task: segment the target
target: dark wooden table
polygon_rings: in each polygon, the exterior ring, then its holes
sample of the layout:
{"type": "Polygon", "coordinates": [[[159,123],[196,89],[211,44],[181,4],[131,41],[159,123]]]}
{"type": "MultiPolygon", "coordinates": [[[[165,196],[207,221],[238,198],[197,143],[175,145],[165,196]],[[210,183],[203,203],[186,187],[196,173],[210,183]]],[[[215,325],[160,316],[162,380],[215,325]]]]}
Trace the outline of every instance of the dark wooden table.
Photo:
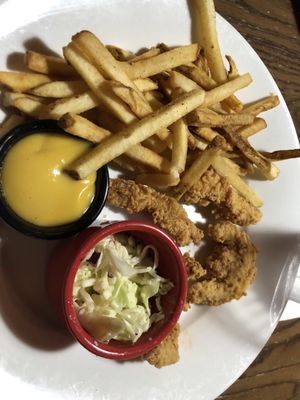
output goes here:
{"type": "MultiPolygon", "coordinates": [[[[300,0],[215,0],[217,11],[227,19],[248,41],[265,63],[276,81],[286,101],[294,121],[300,139],[300,0]]],[[[280,323],[267,344],[255,361],[248,369],[218,400],[300,400],[300,318],[280,323]]]]}

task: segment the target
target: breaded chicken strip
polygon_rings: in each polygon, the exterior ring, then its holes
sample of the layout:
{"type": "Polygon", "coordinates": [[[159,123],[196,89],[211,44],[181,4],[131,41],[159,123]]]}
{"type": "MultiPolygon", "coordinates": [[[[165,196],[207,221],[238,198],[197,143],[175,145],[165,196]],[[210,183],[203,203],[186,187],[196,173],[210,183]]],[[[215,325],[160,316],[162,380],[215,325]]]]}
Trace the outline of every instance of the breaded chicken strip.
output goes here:
{"type": "MultiPolygon", "coordinates": [[[[247,233],[242,231],[230,222],[223,222],[215,225],[209,225],[209,234],[217,243],[212,254],[206,259],[206,267],[207,273],[195,281],[195,273],[192,274],[188,294],[188,302],[197,304],[218,305],[228,302],[234,299],[238,300],[242,296],[246,294],[246,290],[255,277],[256,271],[256,250],[247,233]]],[[[198,270],[202,268],[198,262],[198,270]]]]}
{"type": "Polygon", "coordinates": [[[180,332],[180,325],[177,323],[168,336],[156,347],[144,356],[144,357],[149,363],[153,365],[157,368],[161,368],[165,366],[173,364],[179,361],[179,349],[178,340],[180,332]]]}
{"type": "Polygon", "coordinates": [[[228,220],[238,225],[245,226],[257,223],[262,217],[261,211],[242,196],[231,186],[225,178],[217,174],[211,166],[203,175],[199,181],[185,194],[184,201],[187,203],[201,206],[213,203],[217,208],[215,213],[216,217],[224,220],[228,220]]]}
{"type": "Polygon", "coordinates": [[[108,202],[110,205],[127,209],[131,213],[147,212],[151,214],[153,219],[154,223],[166,230],[174,239],[179,246],[183,246],[192,242],[198,244],[201,240],[203,236],[203,232],[189,219],[183,207],[174,199],[168,196],[158,192],[146,185],[138,184],[131,180],[119,179],[111,179],[108,197],[108,202]]]}

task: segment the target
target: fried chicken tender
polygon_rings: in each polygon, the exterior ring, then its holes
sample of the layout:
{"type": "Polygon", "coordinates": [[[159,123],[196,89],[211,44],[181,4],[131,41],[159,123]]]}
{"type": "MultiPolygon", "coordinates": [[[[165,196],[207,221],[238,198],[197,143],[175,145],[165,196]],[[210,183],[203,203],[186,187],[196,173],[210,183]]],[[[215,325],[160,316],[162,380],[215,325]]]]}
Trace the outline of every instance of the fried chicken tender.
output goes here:
{"type": "Polygon", "coordinates": [[[138,184],[131,180],[119,179],[111,179],[108,197],[108,203],[113,206],[127,209],[129,213],[149,212],[152,216],[153,222],[167,231],[174,239],[179,246],[183,246],[192,243],[198,244],[201,240],[203,236],[203,231],[196,226],[188,217],[183,207],[175,199],[154,190],[146,185],[138,184]]]}
{"type": "MultiPolygon", "coordinates": [[[[234,299],[237,300],[246,294],[246,290],[255,277],[256,271],[256,249],[252,243],[247,233],[242,231],[232,223],[228,221],[209,226],[209,234],[217,243],[212,254],[206,259],[206,275],[203,275],[195,281],[195,274],[192,269],[191,281],[188,292],[188,302],[197,304],[218,305],[228,302],[234,299]]],[[[198,262],[198,266],[194,265],[193,269],[197,270],[201,270],[201,266],[198,262]]]]}
{"type": "Polygon", "coordinates": [[[245,226],[252,224],[256,224],[261,218],[261,211],[242,196],[228,183],[227,179],[216,173],[214,169],[211,166],[203,175],[199,181],[193,185],[191,189],[184,195],[184,201],[190,204],[201,206],[205,206],[212,203],[216,206],[215,216],[219,219],[228,220],[238,225],[245,226]]]}
{"type": "Polygon", "coordinates": [[[207,271],[203,268],[201,264],[187,253],[185,253],[184,256],[186,267],[187,273],[189,280],[191,280],[195,281],[207,275],[207,271]]]}
{"type": "Polygon", "coordinates": [[[144,357],[149,363],[157,368],[161,368],[165,366],[173,364],[179,361],[179,349],[178,340],[180,332],[180,325],[177,323],[167,337],[156,347],[144,356],[144,357]]]}

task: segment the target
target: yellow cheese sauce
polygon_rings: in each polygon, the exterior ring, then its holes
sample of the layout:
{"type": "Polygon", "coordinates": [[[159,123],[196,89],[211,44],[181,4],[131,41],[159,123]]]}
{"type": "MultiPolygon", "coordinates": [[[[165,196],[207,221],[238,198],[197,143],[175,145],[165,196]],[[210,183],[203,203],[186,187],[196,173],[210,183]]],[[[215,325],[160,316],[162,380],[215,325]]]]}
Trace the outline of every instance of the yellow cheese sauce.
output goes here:
{"type": "Polygon", "coordinates": [[[94,196],[95,188],[96,173],[92,174],[84,180],[76,181],[63,172],[64,168],[89,148],[89,143],[70,137],[55,133],[39,133],[29,135],[16,143],[9,151],[4,160],[1,173],[2,177],[2,189],[7,202],[14,212],[27,221],[40,226],[53,226],[60,225],[74,221],[81,217],[89,206],[94,196]]]}

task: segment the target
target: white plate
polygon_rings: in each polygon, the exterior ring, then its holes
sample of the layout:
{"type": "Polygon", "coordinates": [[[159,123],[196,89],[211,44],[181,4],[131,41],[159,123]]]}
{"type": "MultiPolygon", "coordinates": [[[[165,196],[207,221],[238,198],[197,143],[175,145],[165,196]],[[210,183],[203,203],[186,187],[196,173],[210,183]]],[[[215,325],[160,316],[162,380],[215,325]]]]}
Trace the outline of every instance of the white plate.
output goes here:
{"type": "MultiPolygon", "coordinates": [[[[0,376],[1,392],[9,394],[9,398],[38,399],[104,399],[108,400],[129,399],[170,399],[174,400],[213,399],[233,383],[255,358],[266,342],[275,327],[287,299],[299,259],[300,196],[299,173],[300,164],[296,159],[282,163],[280,177],[274,182],[253,182],[253,186],[265,200],[264,217],[260,224],[250,229],[253,240],[259,249],[257,277],[246,298],[217,308],[195,307],[181,318],[182,331],[180,343],[181,358],[178,364],[158,371],[146,363],[136,362],[119,363],[95,357],[70,340],[68,336],[56,326],[46,303],[43,282],[44,265],[50,247],[44,242],[27,238],[2,225],[0,280],[0,376]]],[[[163,42],[173,45],[190,43],[190,19],[185,0],[139,0],[32,1],[3,1],[0,7],[0,69],[12,67],[18,63],[18,53],[27,48],[42,50],[44,46],[58,52],[70,39],[71,35],[82,29],[88,29],[99,35],[105,43],[112,43],[133,50],[163,42]],[[9,54],[9,65],[5,64],[9,54]]],[[[257,55],[242,37],[223,18],[217,18],[222,50],[233,56],[242,72],[250,71],[255,83],[239,93],[240,99],[250,101],[274,93],[279,94],[281,106],[265,114],[269,127],[253,140],[256,147],[271,150],[279,148],[298,147],[297,136],[285,103],[274,81],[257,55]]],[[[106,210],[106,217],[111,218],[112,214],[106,210]]]]}

